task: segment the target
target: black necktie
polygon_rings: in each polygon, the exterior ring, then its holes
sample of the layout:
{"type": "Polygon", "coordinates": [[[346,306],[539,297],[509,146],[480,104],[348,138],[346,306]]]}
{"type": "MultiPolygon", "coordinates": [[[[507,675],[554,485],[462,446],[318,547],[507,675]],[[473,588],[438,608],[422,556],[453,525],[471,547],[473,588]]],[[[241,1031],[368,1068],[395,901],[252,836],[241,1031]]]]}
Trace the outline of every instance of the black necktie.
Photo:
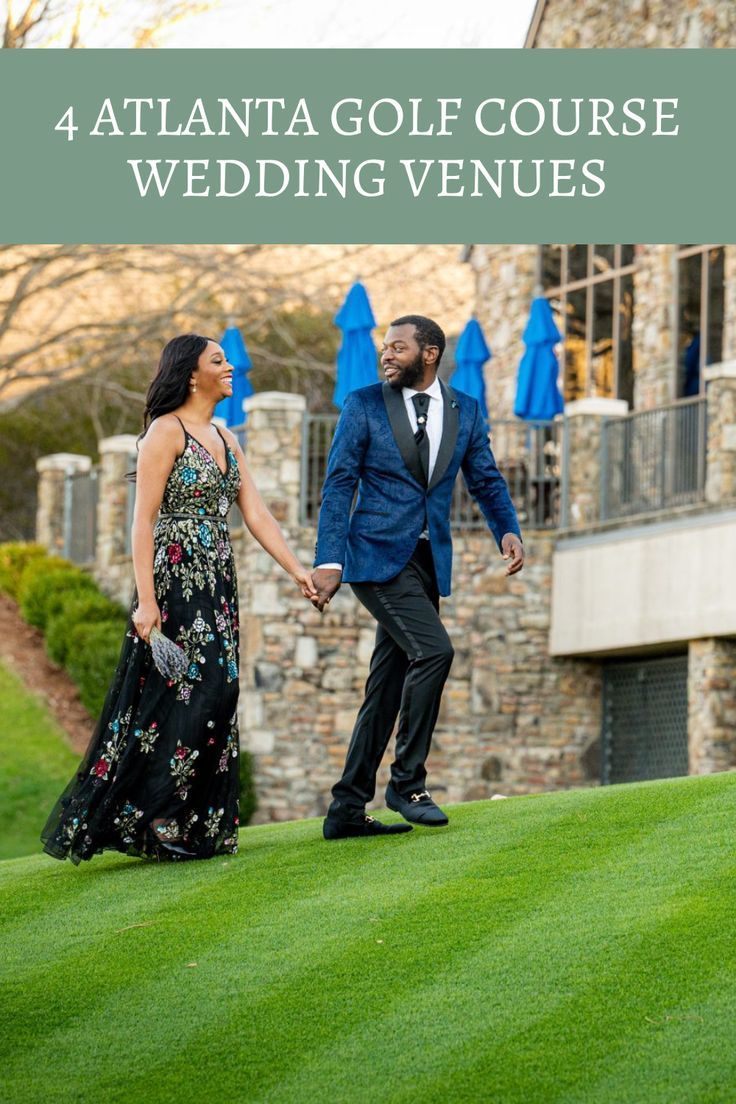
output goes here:
{"type": "Polygon", "coordinates": [[[427,431],[427,423],[429,403],[429,396],[422,391],[412,396],[412,400],[416,412],[418,428],[414,435],[425,479],[425,485],[429,483],[429,460],[430,454],[429,439],[427,431]]]}

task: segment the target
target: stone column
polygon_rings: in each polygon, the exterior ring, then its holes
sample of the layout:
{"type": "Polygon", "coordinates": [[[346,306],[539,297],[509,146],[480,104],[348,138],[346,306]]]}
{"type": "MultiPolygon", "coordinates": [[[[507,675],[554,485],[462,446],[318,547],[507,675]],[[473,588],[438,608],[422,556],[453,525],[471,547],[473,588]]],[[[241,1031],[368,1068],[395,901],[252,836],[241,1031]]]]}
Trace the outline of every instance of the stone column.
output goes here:
{"type": "Polygon", "coordinates": [[[104,572],[121,557],[126,556],[129,548],[129,534],[130,518],[129,501],[134,497],[134,484],[124,478],[127,473],[135,469],[136,447],[136,435],[125,434],[102,439],[99,444],[100,459],[97,525],[97,550],[96,561],[98,569],[104,572]]]}
{"type": "Polygon", "coordinates": [[[724,322],[722,356],[725,361],[736,359],[736,244],[724,245],[724,322]]]}
{"type": "Polygon", "coordinates": [[[694,775],[736,769],[736,641],[724,638],[693,640],[689,646],[688,679],[688,726],[689,772],[694,775]]]}
{"type": "Polygon", "coordinates": [[[633,355],[634,359],[634,406],[636,410],[648,409],[674,401],[676,384],[673,305],[675,301],[674,288],[675,275],[674,245],[637,245],[634,285],[633,355]]]}
{"type": "Polygon", "coordinates": [[[620,417],[627,413],[629,404],[624,400],[591,397],[573,401],[565,405],[564,420],[562,487],[562,528],[583,528],[599,521],[601,517],[601,455],[602,423],[605,418],[620,417]]]}
{"type": "Polygon", "coordinates": [[[492,360],[486,365],[487,395],[488,408],[493,422],[512,418],[519,362],[524,352],[522,335],[527,322],[538,276],[537,268],[539,247],[535,245],[490,245],[474,244],[470,261],[476,273],[476,311],[478,320],[483,327],[493,354],[492,360]]]}
{"type": "Polygon", "coordinates": [[[300,512],[301,467],[302,440],[306,399],[301,395],[277,392],[264,392],[249,397],[244,403],[247,414],[246,449],[249,469],[259,490],[269,509],[279,522],[291,526],[298,525],[300,512]]]}
{"type": "Polygon", "coordinates": [[[707,445],[706,500],[711,503],[720,503],[736,499],[736,361],[707,366],[704,371],[707,400],[707,445]]]}
{"type": "Polygon", "coordinates": [[[39,458],[36,463],[38,482],[36,525],[36,540],[54,554],[63,555],[65,546],[66,497],[65,492],[67,475],[90,472],[92,462],[89,457],[77,454],[59,453],[39,458]]]}

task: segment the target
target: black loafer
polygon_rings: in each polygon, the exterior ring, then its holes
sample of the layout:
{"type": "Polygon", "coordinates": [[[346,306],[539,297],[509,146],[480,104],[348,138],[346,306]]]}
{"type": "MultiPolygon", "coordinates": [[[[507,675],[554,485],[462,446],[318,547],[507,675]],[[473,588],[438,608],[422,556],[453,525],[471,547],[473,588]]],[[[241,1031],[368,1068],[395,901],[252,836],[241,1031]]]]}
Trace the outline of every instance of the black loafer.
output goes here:
{"type": "Polygon", "coordinates": [[[327,816],[323,824],[323,837],[328,840],[362,837],[370,837],[401,834],[411,830],[411,826],[407,824],[396,824],[386,825],[369,816],[365,816],[362,822],[327,816]]]}
{"type": "Polygon", "coordinates": [[[406,796],[400,794],[390,782],[385,793],[385,800],[388,808],[399,813],[408,821],[427,827],[436,827],[448,825],[448,817],[432,799],[428,791],[424,790],[416,792],[406,796]]]}

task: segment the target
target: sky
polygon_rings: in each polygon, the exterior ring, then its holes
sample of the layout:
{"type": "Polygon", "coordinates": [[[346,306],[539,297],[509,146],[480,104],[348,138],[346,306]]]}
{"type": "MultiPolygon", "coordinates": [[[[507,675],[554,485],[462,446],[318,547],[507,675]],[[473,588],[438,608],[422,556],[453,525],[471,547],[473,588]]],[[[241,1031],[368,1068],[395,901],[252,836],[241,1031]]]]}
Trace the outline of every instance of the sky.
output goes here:
{"type": "Polygon", "coordinates": [[[191,17],[171,31],[161,45],[176,47],[297,48],[340,48],[355,47],[412,49],[454,47],[511,48],[522,47],[534,7],[534,0],[373,0],[350,4],[342,0],[220,0],[210,11],[191,17]]]}

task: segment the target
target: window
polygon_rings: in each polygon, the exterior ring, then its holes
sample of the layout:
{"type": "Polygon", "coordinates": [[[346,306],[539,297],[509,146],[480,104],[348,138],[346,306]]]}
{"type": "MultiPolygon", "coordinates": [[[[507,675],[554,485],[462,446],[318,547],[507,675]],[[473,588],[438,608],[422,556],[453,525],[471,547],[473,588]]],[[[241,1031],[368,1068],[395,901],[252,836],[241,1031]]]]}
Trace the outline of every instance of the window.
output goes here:
{"type": "Polygon", "coordinates": [[[564,394],[567,401],[587,396],[618,397],[633,402],[632,329],[634,305],[634,245],[541,245],[540,265],[543,293],[550,301],[558,316],[558,325],[563,335],[561,366],[564,394]]]}
{"type": "Polygon", "coordinates": [[[677,365],[676,392],[678,397],[698,395],[704,391],[703,370],[705,365],[719,362],[722,358],[722,348],[724,305],[724,247],[715,245],[679,245],[677,252],[676,312],[677,328],[675,347],[677,352],[677,365]]]}

